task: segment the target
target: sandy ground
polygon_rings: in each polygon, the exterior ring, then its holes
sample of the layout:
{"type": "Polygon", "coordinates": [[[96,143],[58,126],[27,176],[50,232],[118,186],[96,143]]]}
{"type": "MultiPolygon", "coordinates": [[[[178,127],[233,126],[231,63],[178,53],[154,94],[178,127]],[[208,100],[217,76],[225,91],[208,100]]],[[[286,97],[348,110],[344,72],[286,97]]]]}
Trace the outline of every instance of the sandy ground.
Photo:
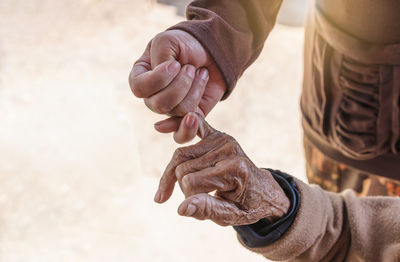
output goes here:
{"type": "MultiPolygon", "coordinates": [[[[177,190],[171,200],[164,205],[153,204],[153,196],[163,169],[177,146],[168,135],[157,134],[153,129],[153,123],[163,117],[149,112],[140,100],[132,96],[127,81],[131,66],[153,35],[182,19],[173,7],[161,5],[150,0],[57,0],[1,0],[0,5],[0,261],[180,261],[265,261],[265,259],[242,248],[237,242],[234,231],[229,227],[219,227],[211,222],[194,220],[177,216],[176,210],[184,196],[177,190]]],[[[217,106],[207,120],[216,127],[236,137],[252,160],[260,166],[278,168],[302,178],[304,174],[298,99],[300,95],[303,34],[303,29],[277,26],[271,35],[261,56],[242,78],[231,97],[217,106]]]]}

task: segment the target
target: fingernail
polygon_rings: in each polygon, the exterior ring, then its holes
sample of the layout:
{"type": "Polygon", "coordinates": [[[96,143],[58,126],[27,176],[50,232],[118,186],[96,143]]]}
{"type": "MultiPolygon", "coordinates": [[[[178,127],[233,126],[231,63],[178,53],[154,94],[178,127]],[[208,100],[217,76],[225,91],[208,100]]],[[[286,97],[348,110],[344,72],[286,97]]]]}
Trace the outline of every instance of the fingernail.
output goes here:
{"type": "Polygon", "coordinates": [[[191,113],[189,113],[187,118],[186,119],[185,124],[186,122],[186,126],[189,128],[192,128],[194,125],[196,120],[197,120],[196,116],[191,113]]]}
{"type": "Polygon", "coordinates": [[[154,198],[154,200],[155,202],[160,203],[161,199],[161,192],[159,191],[158,190],[154,198]]]}
{"type": "Polygon", "coordinates": [[[172,74],[173,73],[175,73],[178,69],[179,71],[180,65],[180,63],[176,61],[173,61],[173,62],[169,64],[167,68],[168,72],[172,74]]]}
{"type": "Polygon", "coordinates": [[[201,79],[206,80],[208,80],[209,74],[207,69],[203,68],[200,70],[200,75],[201,79]]]}
{"type": "Polygon", "coordinates": [[[185,70],[189,77],[193,78],[195,74],[195,70],[194,66],[190,65],[186,65],[186,66],[185,70]]]}
{"type": "Polygon", "coordinates": [[[196,212],[197,208],[196,206],[190,203],[189,205],[188,203],[188,206],[184,214],[186,216],[191,216],[196,212]]]}

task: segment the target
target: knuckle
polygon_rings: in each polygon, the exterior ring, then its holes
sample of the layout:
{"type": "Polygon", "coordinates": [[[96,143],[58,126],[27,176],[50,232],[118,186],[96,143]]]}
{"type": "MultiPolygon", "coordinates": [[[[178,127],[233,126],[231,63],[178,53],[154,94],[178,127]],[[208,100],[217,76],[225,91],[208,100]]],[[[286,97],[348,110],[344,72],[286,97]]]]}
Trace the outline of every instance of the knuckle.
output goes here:
{"type": "Polygon", "coordinates": [[[175,170],[176,178],[177,176],[178,181],[182,181],[183,183],[183,179],[186,173],[185,171],[186,169],[184,166],[184,164],[181,164],[177,166],[175,170]]]}
{"type": "Polygon", "coordinates": [[[189,194],[191,190],[191,188],[192,180],[190,176],[184,176],[181,181],[182,189],[182,190],[186,196],[189,196],[189,194]]]}
{"type": "Polygon", "coordinates": [[[152,41],[152,42],[163,41],[161,40],[165,39],[165,32],[159,32],[161,33],[157,33],[154,37],[152,41]]]}
{"type": "Polygon", "coordinates": [[[144,96],[143,92],[135,85],[131,85],[131,89],[134,95],[139,98],[143,98],[144,96]]]}
{"type": "Polygon", "coordinates": [[[229,153],[232,155],[237,155],[241,153],[241,149],[239,145],[239,144],[234,141],[231,141],[227,142],[227,145],[229,149],[229,153]]]}
{"type": "Polygon", "coordinates": [[[171,33],[167,31],[168,32],[161,32],[155,35],[155,36],[152,41],[152,44],[156,46],[161,46],[161,47],[170,45],[172,43],[173,35],[171,35],[171,33]]]}
{"type": "Polygon", "coordinates": [[[235,161],[231,159],[226,159],[221,161],[220,161],[215,164],[215,167],[217,167],[223,170],[225,169],[225,170],[232,167],[233,168],[235,168],[235,161]]]}
{"type": "Polygon", "coordinates": [[[221,132],[221,134],[225,137],[226,141],[234,143],[237,143],[236,139],[230,135],[229,135],[225,133],[221,132]]]}
{"type": "Polygon", "coordinates": [[[235,167],[240,173],[244,174],[248,174],[248,169],[249,161],[248,159],[244,157],[241,157],[234,162],[235,167]]]}
{"type": "Polygon", "coordinates": [[[222,144],[230,144],[232,142],[236,142],[236,140],[231,136],[223,132],[216,130],[214,134],[215,136],[219,138],[222,144]]]}
{"type": "Polygon", "coordinates": [[[151,99],[146,99],[145,97],[144,101],[145,105],[152,111],[158,113],[155,107],[154,101],[151,99]]]}
{"type": "Polygon", "coordinates": [[[161,101],[161,99],[154,99],[151,104],[151,108],[157,113],[161,114],[165,114],[169,112],[170,110],[169,105],[164,102],[161,101]]]}
{"type": "Polygon", "coordinates": [[[185,153],[184,154],[185,149],[181,147],[182,148],[177,148],[174,153],[173,155],[173,159],[177,161],[179,161],[183,159],[184,159],[185,153]]]}

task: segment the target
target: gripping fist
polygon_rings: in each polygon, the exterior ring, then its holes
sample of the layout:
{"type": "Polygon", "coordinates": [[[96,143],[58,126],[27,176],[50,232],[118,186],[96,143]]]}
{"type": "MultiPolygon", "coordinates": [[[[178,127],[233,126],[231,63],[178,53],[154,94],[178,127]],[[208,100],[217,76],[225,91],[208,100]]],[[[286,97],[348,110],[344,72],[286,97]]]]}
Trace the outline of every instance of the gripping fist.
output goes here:
{"type": "Polygon", "coordinates": [[[188,216],[203,220],[209,219],[220,225],[241,225],[254,223],[263,218],[273,222],[286,214],[290,205],[289,200],[282,189],[269,172],[265,170],[257,168],[245,154],[235,139],[228,135],[214,129],[201,117],[197,115],[199,123],[199,135],[202,139],[199,143],[186,147],[178,148],[175,152],[162,177],[155,198],[155,202],[162,203],[168,200],[173,192],[174,186],[177,180],[186,198],[177,210],[180,215],[188,216]],[[216,191],[215,196],[208,193],[216,191]]]}
{"type": "Polygon", "coordinates": [[[174,137],[175,141],[179,143],[189,142],[194,136],[188,138],[187,133],[196,134],[198,127],[197,121],[182,121],[182,117],[189,112],[196,112],[204,117],[209,113],[216,104],[222,97],[226,90],[226,86],[222,74],[213,60],[198,40],[188,33],[181,30],[171,30],[160,33],[150,41],[144,53],[135,63],[130,74],[129,81],[132,91],[138,98],[143,98],[147,107],[153,111],[160,114],[167,114],[172,117],[155,124],[155,128],[160,132],[166,133],[175,132],[174,137]],[[186,127],[179,127],[184,124],[186,127]],[[181,130],[185,130],[185,135],[181,130]]]}

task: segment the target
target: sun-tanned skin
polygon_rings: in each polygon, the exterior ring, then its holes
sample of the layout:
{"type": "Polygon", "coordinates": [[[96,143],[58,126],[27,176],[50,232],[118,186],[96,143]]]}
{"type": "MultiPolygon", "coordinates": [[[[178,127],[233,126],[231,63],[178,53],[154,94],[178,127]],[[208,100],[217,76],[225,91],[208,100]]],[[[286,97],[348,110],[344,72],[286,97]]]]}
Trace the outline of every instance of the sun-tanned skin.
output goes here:
{"type": "Polygon", "coordinates": [[[272,222],[284,216],[287,212],[290,205],[289,200],[282,189],[269,172],[265,170],[257,168],[247,156],[234,138],[211,127],[201,116],[190,113],[199,123],[199,135],[202,139],[199,143],[190,146],[177,148],[160,181],[160,185],[155,197],[155,202],[162,203],[169,199],[173,191],[175,183],[178,182],[186,198],[177,210],[180,215],[188,216],[203,220],[209,219],[220,225],[240,225],[254,223],[264,218],[272,222]],[[208,193],[216,191],[214,197],[208,193]]]}

